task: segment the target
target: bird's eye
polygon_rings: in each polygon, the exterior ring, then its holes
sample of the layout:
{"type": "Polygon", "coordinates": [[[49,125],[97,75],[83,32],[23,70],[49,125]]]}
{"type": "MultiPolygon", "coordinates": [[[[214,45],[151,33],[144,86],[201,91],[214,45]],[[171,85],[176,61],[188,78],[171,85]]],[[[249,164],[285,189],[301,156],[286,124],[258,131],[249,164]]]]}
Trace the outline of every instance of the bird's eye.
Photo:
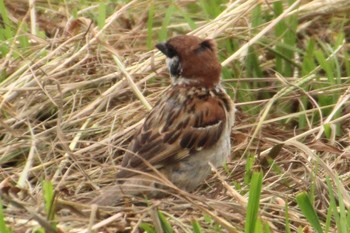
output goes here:
{"type": "Polygon", "coordinates": [[[172,58],[177,55],[177,53],[175,49],[171,45],[167,44],[167,51],[166,56],[170,58],[172,58]]]}

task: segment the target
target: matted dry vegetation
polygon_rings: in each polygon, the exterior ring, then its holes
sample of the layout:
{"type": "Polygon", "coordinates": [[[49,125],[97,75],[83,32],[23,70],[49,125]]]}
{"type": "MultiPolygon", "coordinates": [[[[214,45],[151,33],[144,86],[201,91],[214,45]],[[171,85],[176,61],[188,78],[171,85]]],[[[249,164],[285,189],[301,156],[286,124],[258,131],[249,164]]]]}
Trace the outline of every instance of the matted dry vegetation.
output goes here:
{"type": "MultiPolygon", "coordinates": [[[[175,232],[191,232],[193,219],[197,220],[204,231],[243,232],[249,188],[246,180],[251,170],[262,170],[264,174],[259,216],[263,222],[268,223],[273,232],[285,232],[287,205],[290,227],[293,232],[299,227],[309,230],[309,224],[295,204],[295,195],[302,191],[312,192],[315,196],[314,205],[320,218],[325,220],[329,201],[326,177],[330,179],[335,188],[338,175],[341,181],[338,188],[346,206],[350,205],[349,187],[350,183],[350,139],[349,76],[341,74],[341,83],[317,89],[303,89],[304,84],[313,85],[322,84],[327,77],[320,77],[320,71],[302,75],[295,69],[292,76],[284,77],[274,72],[274,62],[268,47],[259,44],[259,40],[272,34],[273,26],[287,16],[296,15],[298,19],[298,49],[305,49],[305,38],[316,38],[327,41],[334,36],[334,19],[350,18],[350,2],[346,0],[330,1],[321,0],[297,1],[291,6],[286,5],[283,15],[253,29],[250,22],[253,9],[260,3],[264,12],[271,11],[271,1],[231,1],[217,18],[209,21],[198,17],[197,26],[194,30],[177,18],[168,27],[168,37],[188,33],[203,37],[215,38],[219,43],[220,55],[226,70],[235,70],[242,75],[230,79],[226,78],[224,84],[237,103],[238,115],[232,134],[233,147],[230,161],[225,168],[213,172],[213,176],[193,194],[174,191],[174,196],[159,200],[145,200],[137,198],[123,202],[118,206],[96,212],[95,206],[85,204],[101,188],[113,183],[124,150],[142,119],[169,84],[164,58],[158,51],[147,48],[147,16],[151,1],[131,1],[126,4],[109,4],[115,8],[101,29],[88,17],[99,8],[96,4],[77,13],[79,18],[69,18],[70,3],[36,1],[36,11],[30,11],[25,0],[5,1],[12,21],[19,24],[34,21],[38,29],[46,34],[46,39],[30,34],[25,35],[32,39],[26,51],[17,51],[15,44],[9,44],[9,53],[0,59],[0,72],[5,79],[0,83],[0,179],[6,222],[16,232],[22,232],[40,224],[49,232],[51,227],[45,219],[42,191],[42,181],[46,179],[52,182],[57,192],[57,207],[56,216],[59,232],[86,232],[90,229],[97,229],[102,232],[138,232],[140,223],[151,223],[159,232],[161,228],[157,213],[161,209],[175,232]],[[244,61],[248,53],[248,46],[254,44],[265,76],[260,78],[244,76],[246,67],[244,61]],[[322,111],[317,102],[320,95],[332,97],[337,96],[335,103],[328,107],[330,113],[317,120],[311,118],[312,114],[322,111]],[[239,42],[239,50],[228,55],[222,42],[231,38],[239,42]],[[296,127],[299,116],[308,116],[305,128],[296,127]],[[304,97],[311,101],[304,111],[300,106],[304,97]],[[247,169],[247,162],[255,158],[253,167],[247,169]],[[279,109],[289,105],[292,110],[288,112],[279,109]],[[324,128],[331,134],[326,138],[324,128]]],[[[350,20],[344,20],[345,39],[335,51],[333,56],[343,58],[350,47],[350,20]]],[[[153,28],[154,44],[166,10],[155,12],[153,28]]],[[[191,1],[178,1],[178,8],[186,7],[191,1]]],[[[166,9],[169,3],[164,0],[158,3],[166,9]]],[[[331,224],[331,229],[336,229],[335,224],[331,224]]],[[[301,62],[295,56],[295,63],[301,62]]]]}

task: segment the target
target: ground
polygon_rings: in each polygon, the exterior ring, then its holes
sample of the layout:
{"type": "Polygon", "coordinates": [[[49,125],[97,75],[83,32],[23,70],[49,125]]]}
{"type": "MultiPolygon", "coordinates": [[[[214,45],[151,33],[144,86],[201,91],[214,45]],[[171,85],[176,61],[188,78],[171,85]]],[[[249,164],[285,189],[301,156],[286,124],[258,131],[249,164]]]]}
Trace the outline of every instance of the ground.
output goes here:
{"type": "Polygon", "coordinates": [[[350,228],[349,197],[350,137],[350,63],[349,56],[350,2],[346,0],[274,1],[104,1],[38,1],[31,7],[23,0],[0,0],[0,147],[0,183],[2,210],[0,214],[0,232],[23,232],[29,229],[50,232],[116,232],[348,232],[350,228]],[[99,190],[113,183],[122,157],[132,136],[151,107],[170,83],[163,55],[153,47],[156,43],[176,35],[188,33],[217,40],[222,69],[223,84],[236,104],[237,118],[232,131],[232,152],[227,165],[213,172],[206,182],[191,194],[176,189],[170,197],[159,200],[146,200],[142,197],[123,200],[118,206],[98,210],[87,203],[99,190]],[[255,230],[248,227],[255,223],[255,230]]]}

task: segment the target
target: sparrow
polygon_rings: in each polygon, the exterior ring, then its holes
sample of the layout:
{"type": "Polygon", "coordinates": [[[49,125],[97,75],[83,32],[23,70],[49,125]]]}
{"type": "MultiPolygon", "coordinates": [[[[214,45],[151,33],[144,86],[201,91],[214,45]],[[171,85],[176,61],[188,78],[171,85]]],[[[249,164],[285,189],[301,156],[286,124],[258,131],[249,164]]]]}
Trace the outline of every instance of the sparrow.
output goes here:
{"type": "Polygon", "coordinates": [[[216,167],[222,166],[230,154],[231,147],[230,138],[231,129],[234,123],[234,103],[221,85],[221,65],[217,57],[216,43],[211,39],[202,39],[195,36],[183,35],[171,38],[166,42],[157,44],[156,48],[166,56],[166,62],[171,78],[171,87],[165,92],[145,119],[143,124],[130,143],[121,163],[121,168],[117,175],[117,183],[103,192],[94,202],[101,205],[110,205],[117,201],[122,195],[146,195],[150,197],[160,197],[167,192],[159,177],[164,177],[178,188],[190,192],[202,184],[211,172],[210,163],[216,167]]]}

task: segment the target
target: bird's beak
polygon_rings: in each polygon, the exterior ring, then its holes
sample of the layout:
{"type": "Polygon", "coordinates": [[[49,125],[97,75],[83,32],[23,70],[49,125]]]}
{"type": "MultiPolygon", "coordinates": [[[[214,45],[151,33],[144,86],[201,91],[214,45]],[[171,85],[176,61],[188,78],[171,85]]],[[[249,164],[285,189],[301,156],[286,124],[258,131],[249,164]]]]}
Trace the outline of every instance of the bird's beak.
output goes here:
{"type": "Polygon", "coordinates": [[[168,55],[168,51],[167,44],[164,42],[160,43],[159,43],[154,46],[159,50],[165,55],[167,56],[168,55]]]}

